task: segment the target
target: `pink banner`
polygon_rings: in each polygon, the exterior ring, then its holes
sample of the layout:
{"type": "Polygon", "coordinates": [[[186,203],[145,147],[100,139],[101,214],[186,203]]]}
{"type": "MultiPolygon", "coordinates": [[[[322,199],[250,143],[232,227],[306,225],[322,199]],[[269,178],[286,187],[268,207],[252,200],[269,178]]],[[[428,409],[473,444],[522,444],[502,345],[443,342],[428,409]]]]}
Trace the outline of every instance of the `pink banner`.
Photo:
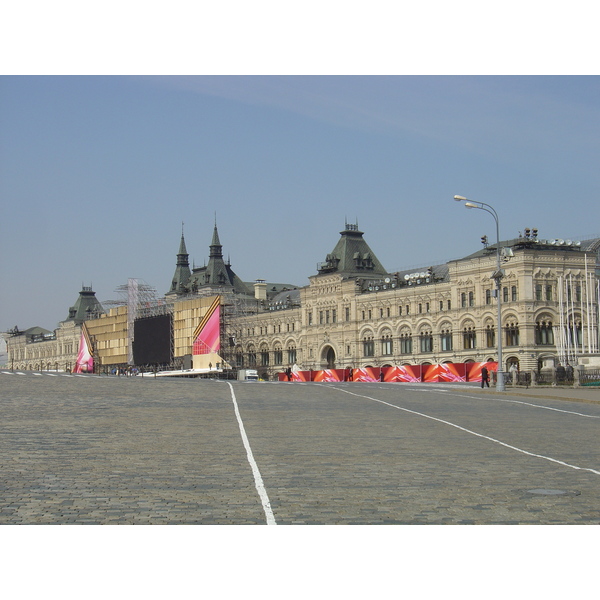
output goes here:
{"type": "Polygon", "coordinates": [[[220,349],[220,305],[216,304],[211,314],[202,328],[194,341],[193,348],[193,355],[200,355],[205,354],[218,353],[220,349]]]}
{"type": "Polygon", "coordinates": [[[344,370],[322,370],[314,373],[314,377],[313,381],[320,382],[338,382],[344,380],[344,370]]]}
{"type": "MultiPolygon", "coordinates": [[[[300,371],[292,373],[292,381],[307,382],[313,381],[320,382],[335,382],[344,381],[367,382],[407,382],[411,383],[424,382],[452,382],[481,381],[481,370],[485,365],[490,373],[497,370],[497,362],[484,362],[480,363],[450,363],[427,365],[407,365],[391,367],[369,367],[353,369],[342,369],[311,371],[300,371]]],[[[279,373],[279,381],[287,381],[286,373],[279,373]]]]}
{"type": "Polygon", "coordinates": [[[486,362],[476,363],[466,363],[467,373],[467,381],[472,381],[481,382],[481,371],[484,366],[487,368],[490,374],[490,382],[491,380],[491,371],[496,372],[498,363],[496,362],[486,362]]]}
{"type": "Polygon", "coordinates": [[[421,367],[418,365],[403,365],[403,366],[390,367],[385,376],[385,381],[394,382],[421,382],[421,367]]]}
{"type": "Polygon", "coordinates": [[[358,382],[371,382],[380,381],[380,368],[365,367],[367,368],[363,368],[353,369],[353,381],[358,382]]]}
{"type": "Polygon", "coordinates": [[[73,371],[75,373],[93,373],[93,358],[91,355],[87,340],[83,330],[82,330],[79,347],[79,351],[73,371]]]}

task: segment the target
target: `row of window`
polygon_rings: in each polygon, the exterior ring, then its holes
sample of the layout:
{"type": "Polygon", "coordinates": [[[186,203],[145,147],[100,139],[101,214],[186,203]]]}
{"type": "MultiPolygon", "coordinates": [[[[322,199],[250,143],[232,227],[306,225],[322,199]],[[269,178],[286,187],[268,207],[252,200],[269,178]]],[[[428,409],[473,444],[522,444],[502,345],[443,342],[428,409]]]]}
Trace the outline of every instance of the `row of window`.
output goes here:
{"type": "MultiPolygon", "coordinates": [[[[258,353],[252,349],[246,355],[242,352],[238,350],[235,355],[236,365],[239,368],[243,368],[246,366],[253,368],[259,366],[267,367],[271,365],[271,353],[267,350],[262,350],[258,353]],[[247,366],[245,363],[245,356],[247,361],[247,366]]],[[[283,361],[284,354],[283,349],[277,348],[272,353],[274,366],[280,366],[284,364],[283,361]]],[[[287,356],[287,364],[292,365],[297,362],[297,353],[296,348],[290,348],[286,350],[287,356]]]]}
{"type": "Polygon", "coordinates": [[[61,356],[65,354],[73,354],[73,344],[68,344],[63,347],[56,347],[30,350],[26,353],[25,349],[19,349],[11,352],[11,356],[13,360],[27,360],[47,358],[51,358],[57,356],[61,356]]]}
{"type": "MultiPolygon", "coordinates": [[[[391,317],[391,307],[385,307],[374,310],[372,309],[366,309],[361,311],[362,320],[373,320],[374,314],[380,318],[391,317]]],[[[328,310],[320,310],[318,313],[320,325],[332,323],[337,323],[337,309],[330,309],[328,310]]],[[[505,302],[518,300],[518,295],[517,286],[511,286],[502,288],[503,301],[505,302]]],[[[461,308],[471,307],[475,306],[475,300],[474,291],[460,293],[461,308]]],[[[431,302],[422,302],[417,304],[417,314],[431,313],[431,302]]],[[[398,305],[398,316],[410,315],[410,304],[398,305]]],[[[451,300],[439,300],[439,311],[447,310],[451,310],[451,300]]],[[[485,303],[489,306],[492,302],[492,298],[495,297],[493,290],[487,289],[485,293],[485,303]]],[[[313,312],[308,310],[307,317],[308,325],[313,325],[313,312]]],[[[350,322],[350,307],[345,307],[345,320],[350,322]]],[[[549,286],[551,295],[551,286],[549,286]]]]}
{"type": "MultiPolygon", "coordinates": [[[[248,328],[246,330],[247,336],[249,337],[257,335],[263,336],[264,335],[280,333],[282,332],[282,324],[274,324],[270,326],[264,326],[248,328]]],[[[295,322],[285,323],[285,332],[295,332],[295,322]]],[[[236,338],[238,335],[236,331],[236,338]]]]}
{"type": "MultiPolygon", "coordinates": [[[[535,334],[535,345],[554,345],[554,336],[552,323],[548,321],[544,321],[536,323],[535,334]]],[[[434,337],[431,331],[423,331],[417,338],[420,353],[428,353],[433,352],[433,345],[434,337]]],[[[506,346],[519,346],[519,327],[517,323],[510,323],[504,329],[506,346]]],[[[468,327],[462,331],[462,349],[475,349],[477,345],[477,335],[475,329],[468,327]]],[[[439,336],[441,352],[450,351],[454,349],[453,335],[451,329],[441,330],[439,336]]],[[[399,336],[399,354],[413,354],[413,335],[406,333],[399,336]]],[[[581,323],[577,323],[574,327],[567,331],[568,343],[579,346],[582,342],[582,334],[581,323]]],[[[381,340],[381,356],[393,356],[394,343],[391,336],[384,336],[381,340]]],[[[375,340],[371,337],[365,337],[363,341],[363,356],[368,357],[375,356],[375,340]]],[[[489,325],[484,332],[486,348],[492,348],[496,346],[495,328],[489,325]]]]}
{"type": "MultiPolygon", "coordinates": [[[[399,338],[399,354],[412,354],[414,350],[413,339],[417,340],[420,353],[430,353],[434,351],[434,334],[430,331],[424,331],[414,338],[411,333],[402,334],[399,338]]],[[[454,350],[452,330],[445,329],[439,334],[440,346],[440,352],[450,351],[454,350]]],[[[462,333],[462,349],[476,349],[476,331],[472,328],[465,328],[462,333]]],[[[514,346],[519,344],[519,329],[517,324],[511,324],[505,328],[506,341],[507,345],[514,346]]],[[[389,336],[385,336],[381,341],[381,353],[384,357],[393,355],[394,347],[393,339],[389,336]]],[[[375,342],[373,338],[368,337],[363,340],[363,353],[365,357],[375,356],[375,342]]],[[[493,327],[488,327],[485,332],[485,345],[489,348],[495,347],[495,331],[493,327]]]]}

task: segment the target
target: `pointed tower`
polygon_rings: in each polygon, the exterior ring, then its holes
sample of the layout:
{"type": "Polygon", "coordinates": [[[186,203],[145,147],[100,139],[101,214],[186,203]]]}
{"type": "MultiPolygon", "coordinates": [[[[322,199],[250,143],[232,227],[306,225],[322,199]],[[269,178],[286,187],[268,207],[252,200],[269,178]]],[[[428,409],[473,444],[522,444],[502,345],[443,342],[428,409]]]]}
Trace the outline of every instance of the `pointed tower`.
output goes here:
{"type": "Polygon", "coordinates": [[[72,322],[80,324],[89,319],[97,318],[105,312],[101,304],[97,299],[91,286],[87,287],[82,285],[82,290],[79,292],[79,296],[75,304],[69,308],[69,313],[67,318],[62,323],[72,322]]]}
{"type": "Polygon", "coordinates": [[[332,252],[326,256],[326,261],[320,264],[318,270],[318,274],[340,273],[345,278],[362,277],[384,276],[388,274],[363,237],[364,233],[358,229],[358,223],[354,225],[346,222],[344,231],[340,232],[341,237],[332,252]]]}
{"type": "Polygon", "coordinates": [[[219,238],[216,220],[215,221],[212,239],[209,249],[209,260],[206,268],[205,277],[205,283],[214,286],[227,285],[231,285],[230,279],[226,264],[223,259],[222,247],[219,238]]]}
{"type": "Polygon", "coordinates": [[[233,271],[229,260],[225,263],[215,218],[215,221],[211,243],[209,247],[209,259],[207,264],[200,268],[194,268],[188,285],[193,292],[203,289],[213,289],[220,293],[227,290],[243,294],[252,295],[252,293],[233,271]]]}
{"type": "Polygon", "coordinates": [[[183,294],[188,292],[188,284],[190,279],[191,273],[189,266],[189,255],[186,248],[183,230],[183,224],[182,227],[182,232],[179,250],[177,256],[177,260],[175,272],[172,281],[171,287],[167,295],[183,294]]]}

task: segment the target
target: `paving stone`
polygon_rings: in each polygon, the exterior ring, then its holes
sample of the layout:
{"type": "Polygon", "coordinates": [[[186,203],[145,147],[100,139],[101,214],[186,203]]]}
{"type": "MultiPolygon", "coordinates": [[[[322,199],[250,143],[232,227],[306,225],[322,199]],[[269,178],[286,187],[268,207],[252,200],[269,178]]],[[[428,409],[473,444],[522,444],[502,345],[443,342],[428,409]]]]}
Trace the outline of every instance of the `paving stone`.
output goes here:
{"type": "MultiPolygon", "coordinates": [[[[532,453],[600,472],[600,405],[587,397],[579,404],[570,389],[568,397],[556,398],[492,393],[448,386],[275,384],[233,383],[240,413],[278,524],[600,524],[600,476],[519,452],[465,431],[472,431],[532,453]],[[537,495],[526,492],[535,489],[563,490],[563,495],[537,495]],[[400,407],[385,406],[372,398],[400,407]],[[462,430],[439,421],[455,423],[462,430]]],[[[2,378],[0,392],[0,524],[264,524],[266,520],[235,417],[229,386],[223,382],[86,376],[78,378],[25,376],[2,378]]]]}

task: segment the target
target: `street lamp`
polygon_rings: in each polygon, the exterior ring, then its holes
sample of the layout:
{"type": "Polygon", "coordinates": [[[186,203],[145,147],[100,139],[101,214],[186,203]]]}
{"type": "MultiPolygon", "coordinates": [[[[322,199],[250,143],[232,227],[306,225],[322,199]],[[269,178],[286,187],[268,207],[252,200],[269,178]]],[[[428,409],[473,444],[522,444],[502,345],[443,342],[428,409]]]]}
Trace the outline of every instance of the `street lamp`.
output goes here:
{"type": "Polygon", "coordinates": [[[465,202],[465,207],[471,209],[478,209],[486,211],[493,216],[496,224],[496,235],[497,239],[496,252],[497,263],[496,270],[490,277],[496,281],[497,309],[497,342],[498,364],[496,386],[496,391],[505,391],[505,387],[503,370],[502,347],[502,330],[501,307],[501,280],[504,275],[504,272],[501,267],[500,241],[499,230],[499,221],[498,216],[494,208],[490,205],[482,202],[472,201],[463,196],[455,195],[453,200],[465,202]]]}

